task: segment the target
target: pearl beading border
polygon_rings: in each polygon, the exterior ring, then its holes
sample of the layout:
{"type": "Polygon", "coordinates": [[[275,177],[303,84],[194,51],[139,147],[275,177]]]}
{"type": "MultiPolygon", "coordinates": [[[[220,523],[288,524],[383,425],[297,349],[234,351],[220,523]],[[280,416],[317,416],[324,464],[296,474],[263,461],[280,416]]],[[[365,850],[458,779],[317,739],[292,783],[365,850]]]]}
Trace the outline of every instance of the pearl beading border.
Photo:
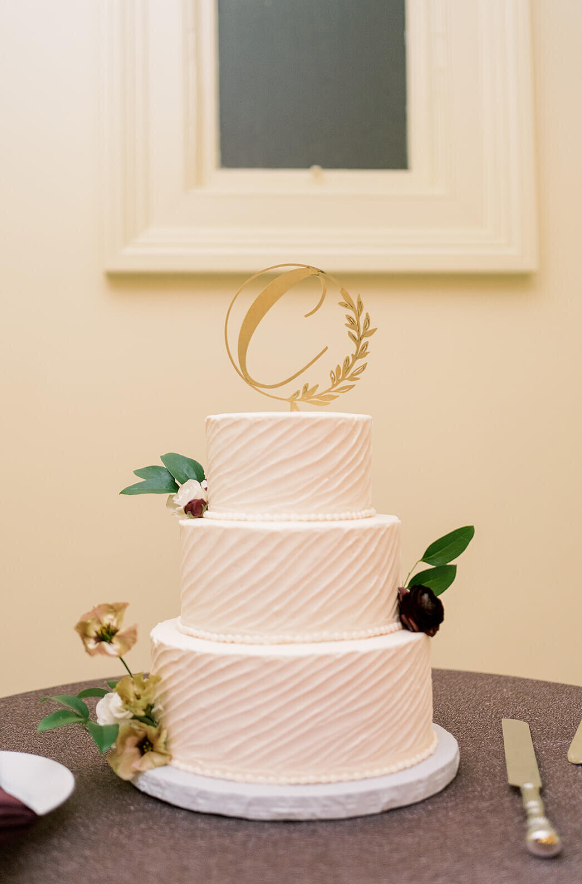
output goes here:
{"type": "Polygon", "coordinates": [[[356,520],[373,517],[377,514],[374,508],[364,510],[351,512],[337,513],[309,513],[305,514],[287,513],[280,514],[260,513],[225,513],[208,510],[204,513],[204,518],[209,519],[232,521],[325,521],[333,521],[356,520]]]}
{"type": "Polygon", "coordinates": [[[181,617],[176,624],[178,630],[182,633],[196,638],[223,643],[234,643],[268,645],[323,642],[330,641],[355,640],[393,633],[402,629],[402,625],[399,621],[355,631],[331,632],[325,631],[305,633],[285,634],[239,634],[219,633],[195,628],[182,623],[181,617]]]}
{"type": "Polygon", "coordinates": [[[364,779],[388,775],[411,767],[423,761],[435,752],[438,742],[437,733],[433,731],[433,739],[429,747],[417,753],[409,759],[382,767],[356,772],[340,772],[326,776],[311,775],[299,776],[283,776],[243,774],[219,768],[211,768],[201,764],[188,764],[174,759],[169,763],[174,767],[192,773],[239,782],[246,782],[279,785],[302,785],[339,782],[364,779]]]}

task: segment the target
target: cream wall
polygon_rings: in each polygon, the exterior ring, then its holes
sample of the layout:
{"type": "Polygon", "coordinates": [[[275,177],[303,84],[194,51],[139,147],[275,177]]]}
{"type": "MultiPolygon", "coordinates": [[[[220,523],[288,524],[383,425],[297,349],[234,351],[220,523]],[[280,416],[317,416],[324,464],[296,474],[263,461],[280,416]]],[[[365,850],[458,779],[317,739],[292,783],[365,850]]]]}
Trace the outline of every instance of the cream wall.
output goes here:
{"type": "MultiPolygon", "coordinates": [[[[99,601],[129,600],[129,622],[138,621],[142,639],[131,655],[135,670],[148,665],[148,629],[178,611],[177,524],[164,511],[163,498],[117,496],[135,467],[151,463],[164,451],[177,450],[205,459],[204,415],[219,411],[264,409],[264,402],[237,380],[221,346],[226,305],[243,276],[105,278],[101,269],[99,249],[98,1],[94,0],[4,0],[0,4],[0,223],[2,478],[1,536],[2,638],[0,644],[0,695],[117,672],[116,663],[88,658],[71,628],[80,614],[99,601]]],[[[361,292],[384,338],[376,336],[368,376],[345,401],[345,409],[373,413],[375,506],[403,518],[405,562],[411,562],[438,534],[472,521],[477,537],[461,561],[458,580],[445,597],[447,622],[433,644],[435,665],[582,683],[578,609],[582,593],[579,576],[582,424],[580,414],[582,127],[580,112],[582,5],[576,0],[533,2],[541,247],[540,272],[532,276],[346,276],[347,288],[361,292]]]]}

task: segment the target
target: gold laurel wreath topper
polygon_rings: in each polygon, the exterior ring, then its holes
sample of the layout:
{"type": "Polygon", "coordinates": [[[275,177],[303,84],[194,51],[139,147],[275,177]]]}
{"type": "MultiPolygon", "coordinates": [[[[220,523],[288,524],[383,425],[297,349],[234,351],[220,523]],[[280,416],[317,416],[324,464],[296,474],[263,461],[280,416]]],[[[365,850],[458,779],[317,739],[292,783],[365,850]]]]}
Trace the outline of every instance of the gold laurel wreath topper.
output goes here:
{"type": "Polygon", "coordinates": [[[236,293],[228,309],[225,322],[225,342],[228,355],[233,366],[241,378],[258,392],[273,399],[288,403],[292,411],[299,411],[299,402],[325,407],[342,394],[352,390],[368,363],[356,365],[368,355],[368,340],[378,329],[372,328],[369,313],[365,313],[361,297],[357,296],[356,303],[334,277],[310,265],[294,264],[280,264],[265,269],[250,277],[236,293]],[[327,279],[339,287],[341,298],[338,305],[348,311],[345,316],[348,335],[354,350],[330,371],[330,385],[323,391],[319,390],[319,384],[311,385],[307,382],[289,396],[280,396],[268,391],[275,390],[288,384],[308,371],[328,350],[327,346],[305,365],[292,375],[277,383],[269,384],[261,383],[250,375],[247,365],[247,355],[251,340],[261,321],[280,298],[296,285],[309,277],[317,277],[321,286],[321,295],[314,309],[305,314],[305,318],[314,315],[323,304],[327,293],[327,279]],[[237,361],[233,356],[229,343],[229,322],[234,304],[243,290],[263,274],[289,267],[266,285],[255,298],[244,316],[239,331],[237,345],[237,361]]]}

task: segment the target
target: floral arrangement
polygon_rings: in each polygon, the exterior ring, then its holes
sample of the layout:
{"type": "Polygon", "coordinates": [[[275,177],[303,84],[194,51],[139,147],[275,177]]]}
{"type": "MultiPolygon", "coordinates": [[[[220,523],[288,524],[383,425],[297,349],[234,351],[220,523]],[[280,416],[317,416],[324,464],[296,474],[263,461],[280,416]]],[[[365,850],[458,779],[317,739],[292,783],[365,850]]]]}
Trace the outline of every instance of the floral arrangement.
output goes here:
{"type": "Polygon", "coordinates": [[[430,636],[435,635],[444,619],[444,608],[439,597],[453,583],[457,572],[457,566],[450,563],[463,553],[474,536],[475,530],[473,526],[465,526],[451,532],[432,543],[412,568],[404,582],[405,586],[399,588],[398,592],[401,623],[405,629],[416,632],[423,632],[430,636]],[[411,576],[412,573],[421,562],[432,566],[411,576]]]}
{"type": "Polygon", "coordinates": [[[174,515],[180,518],[201,518],[208,507],[208,492],[204,469],[196,460],[174,453],[169,453],[161,456],[163,466],[155,465],[134,470],[134,474],[144,480],[122,489],[121,494],[134,495],[150,493],[157,494],[168,494],[166,505],[174,515]]]}
{"type": "Polygon", "coordinates": [[[75,627],[88,654],[92,656],[99,654],[118,658],[129,674],[118,680],[106,682],[110,690],[98,687],[84,689],[75,696],[64,694],[45,698],[40,702],[53,701],[65,707],[49,714],[39,724],[37,730],[41,732],[69,725],[81,726],[90,735],[102,754],[110,750],[108,762],[119,777],[127,781],[141,772],[168,764],[171,756],[167,748],[167,734],[156,718],[155,695],[160,676],[146,676],[142,673],[133,674],[122,656],[134,646],[137,640],[137,629],[135,625],[124,629],[122,623],[127,603],[100,604],[83,615],[75,627]],[[92,719],[85,698],[99,697],[95,710],[96,720],[92,719]]]}

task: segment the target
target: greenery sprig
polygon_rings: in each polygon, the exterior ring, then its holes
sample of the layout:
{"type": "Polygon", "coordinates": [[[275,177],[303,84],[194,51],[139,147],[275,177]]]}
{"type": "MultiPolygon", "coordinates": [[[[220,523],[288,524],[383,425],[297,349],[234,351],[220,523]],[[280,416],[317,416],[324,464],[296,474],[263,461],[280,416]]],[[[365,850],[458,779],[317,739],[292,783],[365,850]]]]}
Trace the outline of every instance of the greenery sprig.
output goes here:
{"type": "Polygon", "coordinates": [[[121,490],[120,494],[133,495],[150,493],[159,494],[175,493],[179,490],[179,486],[192,479],[201,482],[205,480],[205,472],[201,464],[191,458],[175,453],[168,453],[160,457],[164,466],[155,465],[142,468],[133,471],[135,475],[144,480],[129,486],[121,490]]]}
{"type": "MultiPolygon", "coordinates": [[[[41,703],[51,700],[56,702],[67,708],[54,711],[41,720],[37,728],[37,732],[43,732],[53,729],[74,724],[81,725],[89,734],[102,754],[112,747],[118,737],[119,724],[102,725],[91,719],[88,706],[83,702],[84,698],[95,697],[102,698],[110,692],[100,687],[91,687],[83,690],[76,695],[63,694],[44,698],[41,703]]],[[[118,680],[106,682],[113,691],[118,680]]]]}
{"type": "Polygon", "coordinates": [[[423,555],[415,564],[408,574],[404,583],[405,587],[409,589],[414,586],[424,586],[430,588],[437,597],[448,589],[455,579],[457,571],[457,566],[450,563],[464,552],[474,536],[475,530],[473,526],[464,526],[445,535],[434,542],[426,549],[423,555]],[[421,562],[433,566],[411,576],[412,573],[421,562]]]}

